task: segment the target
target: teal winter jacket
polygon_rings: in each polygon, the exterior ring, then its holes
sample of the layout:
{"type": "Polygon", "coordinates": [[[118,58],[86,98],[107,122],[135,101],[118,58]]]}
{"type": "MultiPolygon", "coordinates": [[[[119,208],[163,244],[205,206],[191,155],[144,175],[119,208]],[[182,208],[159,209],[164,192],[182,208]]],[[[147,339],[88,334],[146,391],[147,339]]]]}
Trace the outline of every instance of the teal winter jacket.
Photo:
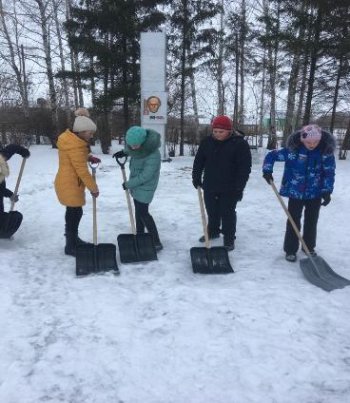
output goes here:
{"type": "Polygon", "coordinates": [[[149,204],[152,200],[159,181],[161,158],[159,149],[160,145],[160,134],[154,130],[148,129],[146,139],[139,149],[133,150],[127,144],[124,150],[130,157],[130,164],[129,162],[130,174],[129,179],[125,185],[130,191],[133,198],[140,202],[149,204]]]}

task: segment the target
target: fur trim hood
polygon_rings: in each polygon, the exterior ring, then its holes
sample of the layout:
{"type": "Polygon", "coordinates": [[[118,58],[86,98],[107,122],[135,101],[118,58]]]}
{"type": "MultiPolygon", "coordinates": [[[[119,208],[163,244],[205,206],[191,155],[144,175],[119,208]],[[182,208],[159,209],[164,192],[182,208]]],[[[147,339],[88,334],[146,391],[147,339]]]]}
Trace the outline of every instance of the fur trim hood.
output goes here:
{"type": "Polygon", "coordinates": [[[5,159],[0,152],[0,183],[2,183],[5,179],[5,178],[9,176],[9,167],[6,160],[5,159]]]}
{"type": "MultiPolygon", "coordinates": [[[[326,131],[322,130],[322,135],[321,140],[318,146],[320,149],[322,154],[333,154],[336,148],[336,142],[334,136],[330,133],[326,131]]],[[[286,143],[286,147],[292,151],[296,151],[299,147],[303,145],[301,141],[300,140],[301,131],[299,130],[290,135],[287,139],[286,143]]]]}

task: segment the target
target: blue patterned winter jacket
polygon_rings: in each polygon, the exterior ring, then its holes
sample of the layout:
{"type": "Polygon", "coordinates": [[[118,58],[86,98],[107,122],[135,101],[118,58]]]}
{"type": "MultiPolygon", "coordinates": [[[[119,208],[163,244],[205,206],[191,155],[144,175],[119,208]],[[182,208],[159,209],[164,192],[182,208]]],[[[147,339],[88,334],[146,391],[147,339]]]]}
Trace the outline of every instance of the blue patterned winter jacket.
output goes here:
{"type": "Polygon", "coordinates": [[[308,150],[300,140],[300,130],[290,135],[287,140],[286,147],[279,150],[274,150],[269,152],[264,159],[263,168],[263,173],[272,173],[275,161],[281,161],[285,162],[284,171],[280,190],[280,194],[289,198],[305,200],[319,198],[325,193],[332,193],[334,188],[335,168],[336,167],[334,154],[335,146],[335,141],[333,136],[329,132],[322,131],[322,137],[318,146],[313,150],[308,150]]]}

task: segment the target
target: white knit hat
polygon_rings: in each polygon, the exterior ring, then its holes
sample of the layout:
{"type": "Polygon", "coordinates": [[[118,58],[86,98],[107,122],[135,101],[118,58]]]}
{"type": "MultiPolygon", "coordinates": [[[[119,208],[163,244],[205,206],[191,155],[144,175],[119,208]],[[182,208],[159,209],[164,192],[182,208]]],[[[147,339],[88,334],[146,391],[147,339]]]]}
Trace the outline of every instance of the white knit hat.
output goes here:
{"type": "Polygon", "coordinates": [[[75,111],[75,115],[76,117],[73,126],[73,132],[79,133],[80,132],[87,131],[91,131],[96,132],[97,128],[96,124],[89,118],[89,113],[87,109],[83,108],[79,108],[75,111]]]}
{"type": "Polygon", "coordinates": [[[320,127],[318,125],[314,124],[310,124],[303,127],[302,126],[301,133],[301,138],[302,140],[305,139],[320,140],[322,136],[322,131],[320,127]]]}

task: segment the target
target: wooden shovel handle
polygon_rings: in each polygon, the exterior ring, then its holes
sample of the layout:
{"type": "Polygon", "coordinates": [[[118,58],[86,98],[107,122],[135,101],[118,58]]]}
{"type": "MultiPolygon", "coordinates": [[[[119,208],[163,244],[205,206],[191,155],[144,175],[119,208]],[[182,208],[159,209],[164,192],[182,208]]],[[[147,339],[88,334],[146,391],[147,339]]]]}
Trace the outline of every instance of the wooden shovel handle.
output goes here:
{"type": "MultiPolygon", "coordinates": [[[[136,234],[136,229],[131,202],[130,194],[128,190],[129,189],[125,189],[125,193],[128,207],[129,217],[131,225],[132,232],[135,236],[136,234]]],[[[126,176],[125,169],[124,165],[120,165],[122,173],[123,180],[124,184],[127,180],[126,176]]]]}
{"type": "MultiPolygon", "coordinates": [[[[22,161],[19,173],[15,187],[13,194],[13,196],[16,196],[18,192],[19,187],[21,180],[25,165],[26,161],[26,158],[23,158],[22,161]]],[[[14,210],[15,202],[16,201],[12,200],[11,201],[10,211],[12,211],[14,210]]]]}
{"type": "Polygon", "coordinates": [[[208,250],[210,247],[208,232],[207,225],[207,221],[206,216],[204,203],[203,198],[202,191],[200,186],[198,186],[197,189],[200,207],[201,215],[202,222],[204,235],[205,239],[205,245],[208,250]]]}
{"type": "Polygon", "coordinates": [[[279,201],[282,207],[287,215],[290,222],[295,232],[303,247],[303,248],[309,258],[311,256],[310,251],[305,242],[300,232],[287,207],[282,198],[278,192],[273,180],[269,182],[279,201]]]}
{"type": "MultiPolygon", "coordinates": [[[[97,243],[97,206],[96,197],[92,195],[93,211],[93,243],[96,247],[97,243]]],[[[90,163],[90,165],[92,172],[92,176],[97,186],[96,177],[96,170],[98,166],[98,164],[94,164],[90,163]]]]}

